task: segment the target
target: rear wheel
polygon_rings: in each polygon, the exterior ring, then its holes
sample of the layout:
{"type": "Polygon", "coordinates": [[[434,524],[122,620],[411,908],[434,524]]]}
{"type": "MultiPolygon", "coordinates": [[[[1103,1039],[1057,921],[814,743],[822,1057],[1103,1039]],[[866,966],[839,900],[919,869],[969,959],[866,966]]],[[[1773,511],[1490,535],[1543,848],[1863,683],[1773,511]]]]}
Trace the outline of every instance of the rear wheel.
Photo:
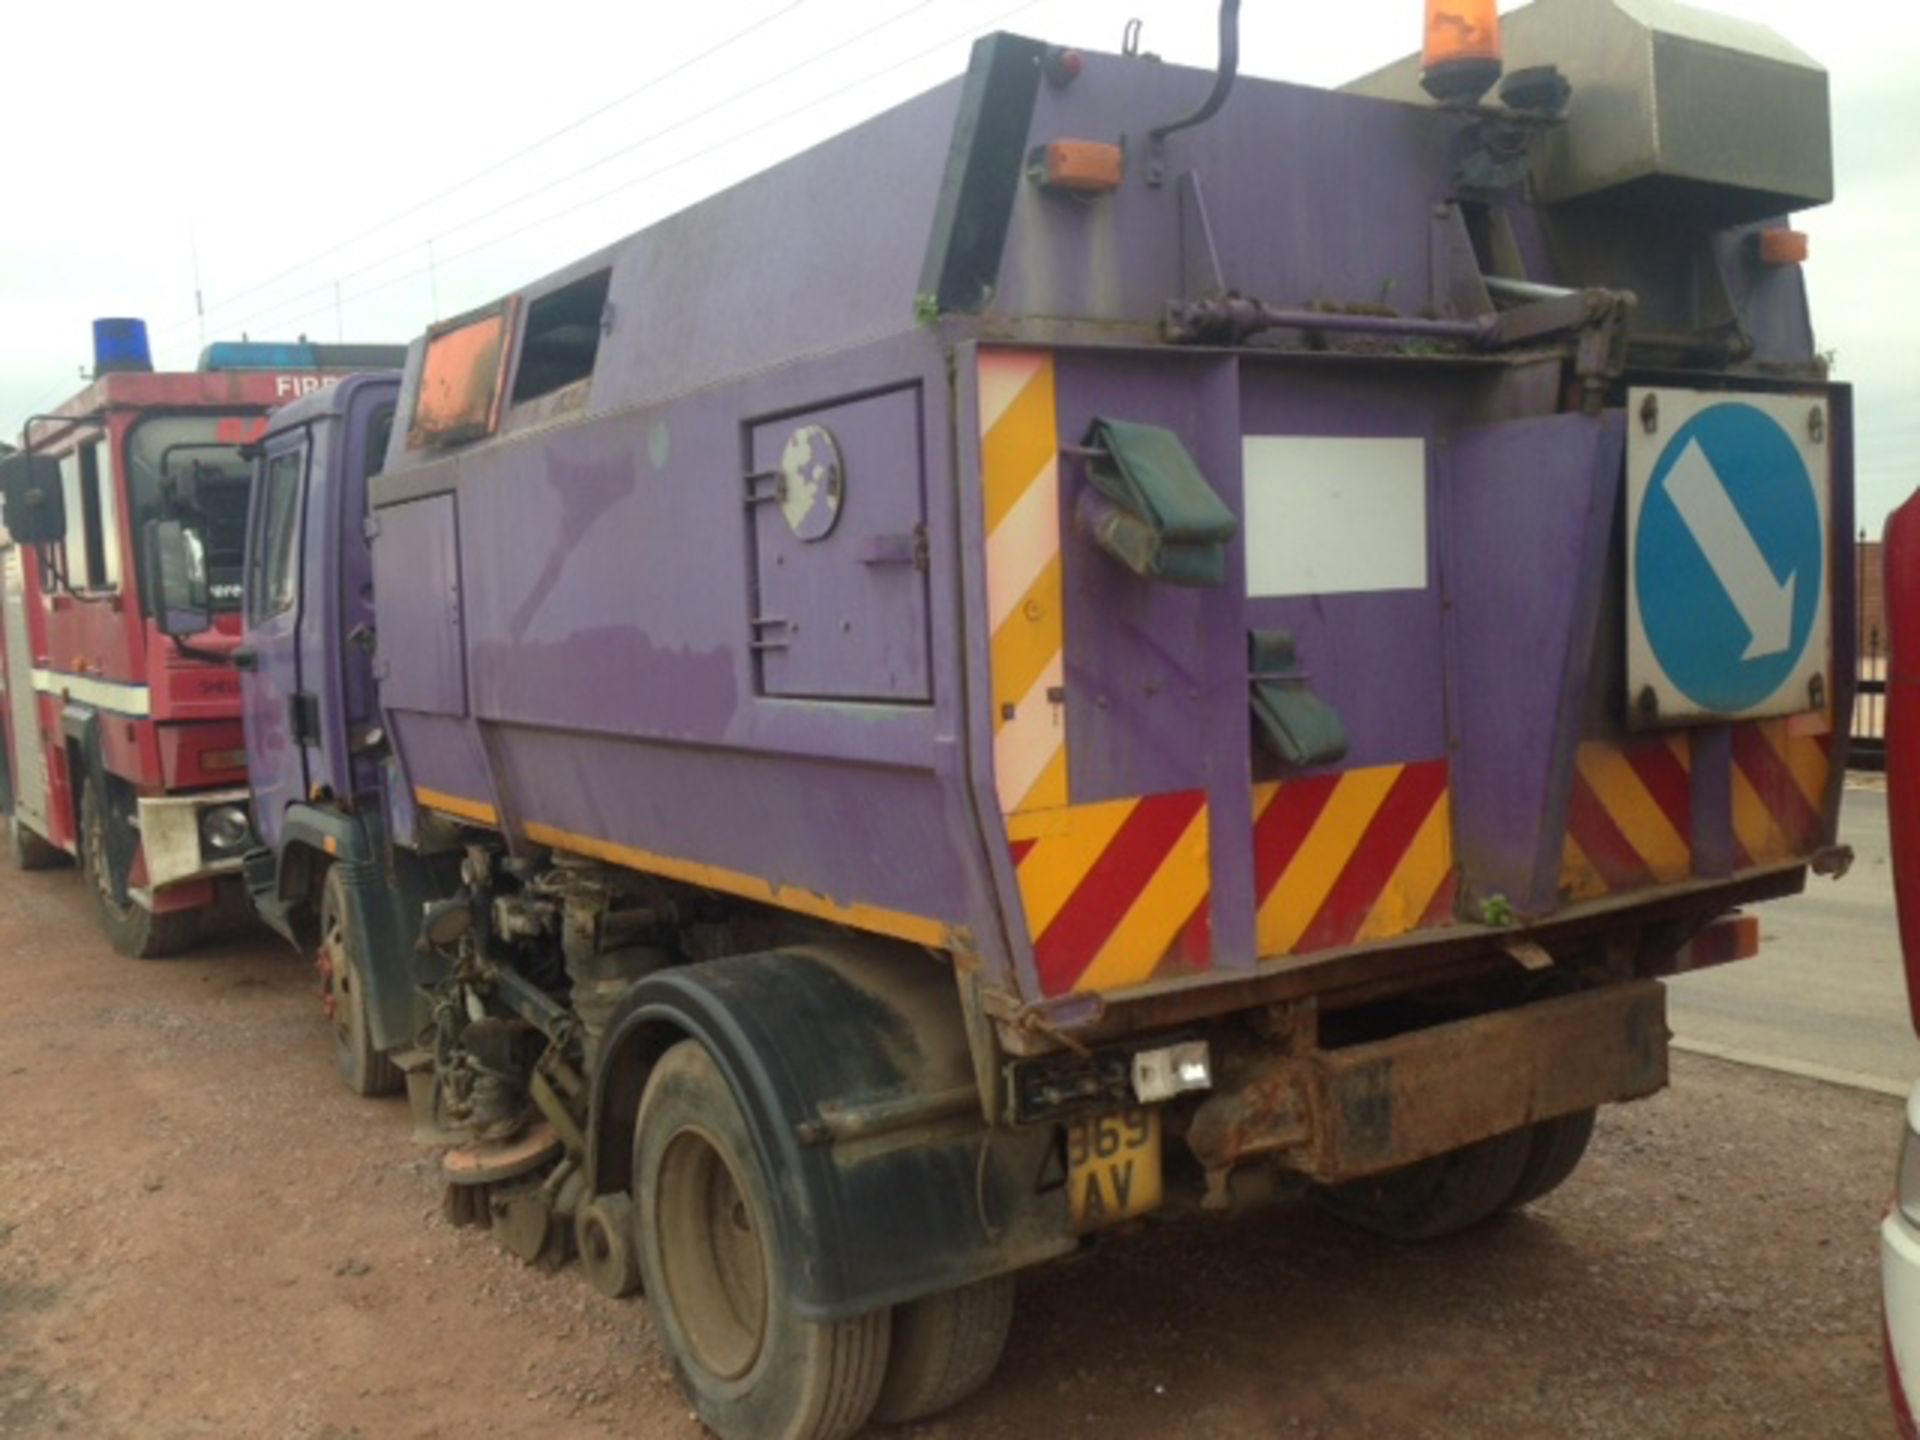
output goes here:
{"type": "Polygon", "coordinates": [[[1325,1209],[1349,1223],[1397,1241],[1414,1242],[1436,1239],[1468,1229],[1506,1208],[1517,1190],[1532,1153],[1533,1127],[1525,1127],[1377,1176],[1317,1190],[1314,1196],[1325,1209]]]}
{"type": "Polygon", "coordinates": [[[1534,1124],[1528,1158],[1507,1208],[1519,1208],[1543,1198],[1571,1176],[1587,1150],[1595,1127],[1597,1110],[1590,1108],[1534,1124]]]}
{"type": "Polygon", "coordinates": [[[682,1041],[667,1052],[649,1078],[637,1118],[633,1165],[640,1268],[650,1309],[681,1386],[702,1420],[724,1440],[840,1440],[857,1432],[871,1416],[887,1370],[890,1314],[886,1309],[848,1320],[812,1324],[795,1316],[787,1300],[771,1187],[762,1172],[745,1117],[715,1062],[697,1042],[682,1041]]]}
{"type": "Polygon", "coordinates": [[[192,944],[198,932],[200,912],[195,909],[156,914],[125,893],[123,883],[115,881],[108,840],[108,827],[115,822],[103,778],[93,773],[83,784],[81,810],[81,854],[100,924],[116,952],[133,958],[148,959],[173,955],[192,944]]]}
{"type": "Polygon", "coordinates": [[[405,1081],[401,1071],[373,1040],[365,981],[366,965],[348,922],[350,900],[338,867],[330,868],[323,883],[320,919],[321,941],[318,967],[322,977],[322,993],[333,1028],[337,1067],[348,1088],[364,1098],[398,1093],[405,1081]]]}
{"type": "Polygon", "coordinates": [[[887,1371],[873,1418],[890,1424],[912,1421],[940,1412],[972,1395],[988,1381],[1005,1350],[1014,1311],[1015,1278],[1007,1274],[894,1307],[887,1371]]]}
{"type": "Polygon", "coordinates": [[[37,871],[55,868],[66,863],[68,858],[65,852],[21,823],[17,815],[9,815],[7,819],[9,850],[14,866],[21,871],[37,871]]]}

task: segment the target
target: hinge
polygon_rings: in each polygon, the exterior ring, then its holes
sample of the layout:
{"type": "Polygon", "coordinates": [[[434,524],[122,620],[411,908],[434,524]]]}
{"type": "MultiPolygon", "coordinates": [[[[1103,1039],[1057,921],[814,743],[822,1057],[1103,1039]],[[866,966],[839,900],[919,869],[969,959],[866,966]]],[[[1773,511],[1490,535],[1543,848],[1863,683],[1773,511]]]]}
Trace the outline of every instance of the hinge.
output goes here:
{"type": "Polygon", "coordinates": [[[757,616],[749,622],[755,633],[755,637],[750,643],[750,649],[762,651],[790,648],[788,633],[796,628],[790,620],[776,616],[757,616]]]}

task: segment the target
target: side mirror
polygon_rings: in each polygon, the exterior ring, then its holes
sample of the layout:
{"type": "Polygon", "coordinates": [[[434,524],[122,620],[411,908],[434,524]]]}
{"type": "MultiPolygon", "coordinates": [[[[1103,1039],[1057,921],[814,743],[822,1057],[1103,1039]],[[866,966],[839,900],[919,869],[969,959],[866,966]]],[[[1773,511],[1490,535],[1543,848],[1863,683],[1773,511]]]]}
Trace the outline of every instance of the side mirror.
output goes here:
{"type": "Polygon", "coordinates": [[[64,538],[66,527],[63,486],[58,461],[49,456],[29,452],[16,454],[0,462],[0,520],[14,541],[27,547],[55,543],[64,538]]]}
{"type": "Polygon", "coordinates": [[[212,621],[210,593],[203,541],[196,530],[177,519],[150,520],[145,530],[146,576],[156,623],[162,634],[177,637],[196,635],[208,629],[212,621]]]}

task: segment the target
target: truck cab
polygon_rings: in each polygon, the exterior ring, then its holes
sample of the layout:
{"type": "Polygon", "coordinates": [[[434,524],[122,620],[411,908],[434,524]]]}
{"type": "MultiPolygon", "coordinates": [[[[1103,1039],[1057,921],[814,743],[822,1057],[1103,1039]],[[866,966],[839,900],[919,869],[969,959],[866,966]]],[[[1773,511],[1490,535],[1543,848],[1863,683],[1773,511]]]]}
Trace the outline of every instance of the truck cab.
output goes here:
{"type": "Polygon", "coordinates": [[[240,669],[247,762],[255,808],[255,832],[264,850],[274,850],[283,837],[288,809],[313,797],[351,800],[378,787],[378,764],[367,741],[377,728],[370,642],[373,622],[370,554],[362,528],[367,477],[381,467],[394,413],[397,379],[363,374],[295,403],[276,416],[257,448],[256,499],[249,517],[243,591],[244,642],[234,658],[240,669]]]}
{"type": "Polygon", "coordinates": [[[412,1036],[411,987],[403,963],[412,946],[402,924],[418,912],[417,861],[411,852],[386,862],[383,774],[390,754],[379,717],[367,486],[383,466],[399,392],[397,373],[358,374],[277,410],[254,449],[255,478],[246,528],[238,666],[255,845],[245,857],[245,881],[256,912],[293,945],[316,956],[345,1079],[363,1094],[395,1088],[400,1074],[386,1053],[401,1049],[412,1036]],[[402,962],[375,976],[356,967],[352,957],[373,952],[402,962]]]}

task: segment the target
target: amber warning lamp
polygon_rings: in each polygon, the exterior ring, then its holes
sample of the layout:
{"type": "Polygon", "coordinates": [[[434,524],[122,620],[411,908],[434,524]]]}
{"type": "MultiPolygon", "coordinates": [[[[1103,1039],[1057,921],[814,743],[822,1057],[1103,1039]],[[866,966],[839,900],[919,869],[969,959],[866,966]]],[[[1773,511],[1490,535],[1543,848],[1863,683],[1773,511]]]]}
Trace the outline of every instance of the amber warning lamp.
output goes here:
{"type": "Polygon", "coordinates": [[[1421,77],[1422,87],[1437,100],[1448,105],[1474,105],[1502,75],[1502,60],[1496,0],[1428,0],[1421,77]]]}
{"type": "Polygon", "coordinates": [[[1118,145],[1075,140],[1060,140],[1035,148],[1028,156],[1029,176],[1044,189],[1086,196],[1105,194],[1119,189],[1124,180],[1126,152],[1118,145]]]}

